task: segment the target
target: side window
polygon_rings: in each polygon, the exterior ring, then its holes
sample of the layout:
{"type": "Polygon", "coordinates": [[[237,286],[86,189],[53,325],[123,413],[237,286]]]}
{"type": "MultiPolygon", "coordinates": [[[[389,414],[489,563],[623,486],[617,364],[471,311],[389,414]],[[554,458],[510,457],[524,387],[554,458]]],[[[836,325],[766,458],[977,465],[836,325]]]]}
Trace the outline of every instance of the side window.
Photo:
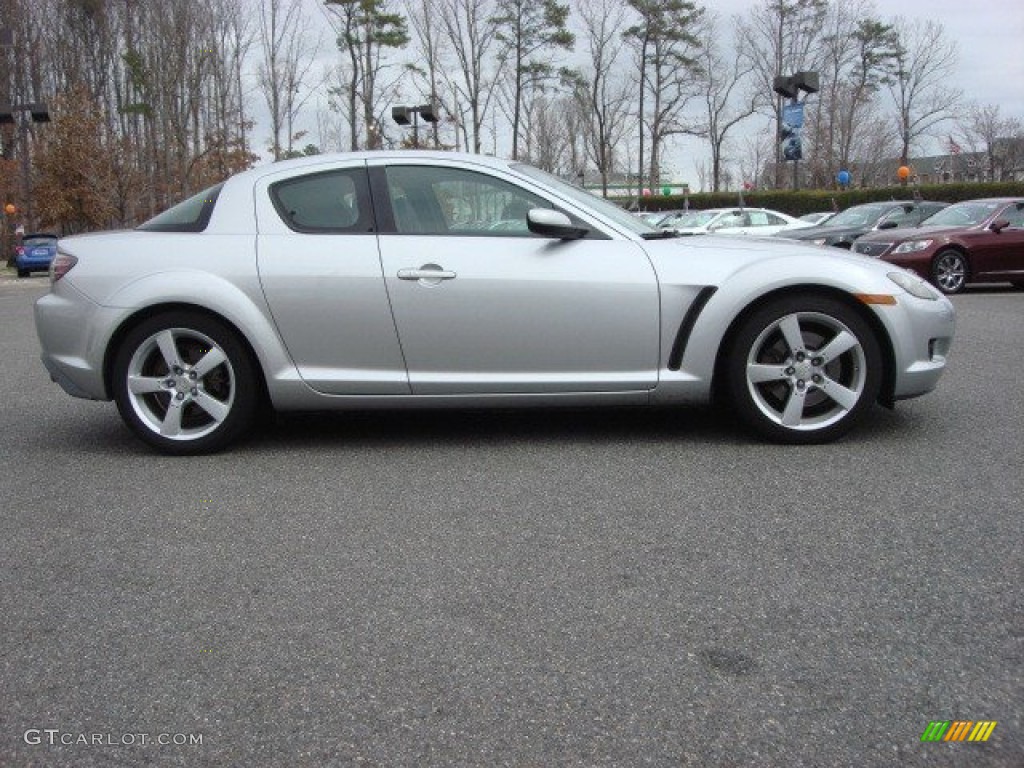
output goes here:
{"type": "Polygon", "coordinates": [[[279,182],[271,186],[270,195],[279,214],[289,227],[300,232],[346,233],[372,232],[373,228],[368,196],[365,192],[365,171],[361,169],[346,170],[312,174],[279,182]]]}
{"type": "Polygon", "coordinates": [[[223,186],[222,182],[176,205],[152,218],[137,228],[141,230],[163,232],[201,232],[205,229],[212,215],[213,209],[223,186]]]}
{"type": "Polygon", "coordinates": [[[749,226],[753,227],[768,226],[770,223],[768,214],[758,211],[748,211],[749,222],[749,226]]]}
{"type": "Polygon", "coordinates": [[[1017,203],[1006,208],[997,218],[1006,218],[1010,223],[1010,227],[1017,228],[1024,228],[1024,208],[1021,208],[1017,203]]]}
{"type": "Polygon", "coordinates": [[[739,212],[733,211],[722,216],[715,225],[713,229],[731,228],[745,226],[746,222],[745,216],[739,212]]]}
{"type": "Polygon", "coordinates": [[[387,185],[397,232],[404,234],[431,234],[509,236],[532,236],[527,226],[526,215],[531,208],[552,208],[546,200],[505,181],[482,174],[459,169],[423,166],[391,166],[386,169],[387,185]]]}
{"type": "Polygon", "coordinates": [[[765,222],[766,225],[775,226],[786,226],[786,221],[780,217],[770,213],[765,212],[765,213],[760,214],[764,216],[765,222]]]}
{"type": "Polygon", "coordinates": [[[918,222],[922,216],[919,208],[913,207],[909,212],[901,208],[892,211],[884,216],[879,223],[879,225],[884,222],[895,222],[897,227],[901,227],[918,222]]]}

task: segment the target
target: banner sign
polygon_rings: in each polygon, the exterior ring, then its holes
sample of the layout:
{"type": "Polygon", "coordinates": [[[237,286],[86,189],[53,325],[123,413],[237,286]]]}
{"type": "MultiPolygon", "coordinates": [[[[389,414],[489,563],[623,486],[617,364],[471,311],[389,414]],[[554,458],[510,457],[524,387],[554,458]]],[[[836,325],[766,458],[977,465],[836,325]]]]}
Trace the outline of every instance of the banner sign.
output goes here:
{"type": "Polygon", "coordinates": [[[800,102],[793,102],[784,105],[783,114],[783,120],[780,133],[782,157],[786,161],[802,159],[802,130],[804,122],[804,104],[800,102]]]}

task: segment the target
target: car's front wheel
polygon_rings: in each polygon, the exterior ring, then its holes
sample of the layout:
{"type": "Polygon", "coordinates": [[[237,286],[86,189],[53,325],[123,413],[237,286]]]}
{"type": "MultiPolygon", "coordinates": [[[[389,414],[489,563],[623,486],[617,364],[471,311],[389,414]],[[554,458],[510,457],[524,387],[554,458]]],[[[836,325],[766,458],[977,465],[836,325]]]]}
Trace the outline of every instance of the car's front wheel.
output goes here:
{"type": "Polygon", "coordinates": [[[819,443],[834,440],[852,428],[877,399],[882,379],[882,354],[873,331],[854,309],[831,297],[808,295],[782,298],[756,310],[739,325],[728,350],[725,371],[730,398],[742,422],[772,440],[787,443],[819,443]]]}
{"type": "Polygon", "coordinates": [[[936,255],[932,267],[933,283],[944,293],[950,295],[960,292],[966,284],[969,270],[966,258],[960,251],[950,249],[943,251],[936,255]]]}
{"type": "Polygon", "coordinates": [[[178,455],[198,454],[218,450],[239,437],[252,423],[259,399],[254,368],[246,349],[233,331],[218,320],[196,312],[178,311],[162,314],[145,320],[129,332],[117,352],[113,367],[113,394],[122,418],[141,439],[163,452],[178,455]]]}

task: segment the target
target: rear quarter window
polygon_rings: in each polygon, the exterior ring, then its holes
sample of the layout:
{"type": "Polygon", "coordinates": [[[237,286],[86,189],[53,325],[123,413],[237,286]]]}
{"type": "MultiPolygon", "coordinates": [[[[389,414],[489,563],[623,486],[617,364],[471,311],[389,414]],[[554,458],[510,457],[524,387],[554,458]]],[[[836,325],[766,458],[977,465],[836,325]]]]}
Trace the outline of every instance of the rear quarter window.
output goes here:
{"type": "Polygon", "coordinates": [[[307,233],[368,233],[373,231],[373,219],[364,169],[347,169],[338,171],[322,172],[289,179],[275,183],[270,189],[270,196],[277,211],[286,224],[295,231],[307,233]]]}
{"type": "Polygon", "coordinates": [[[149,220],[138,227],[138,230],[162,232],[202,232],[208,224],[220,192],[223,186],[223,182],[199,193],[181,202],[149,220]]]}

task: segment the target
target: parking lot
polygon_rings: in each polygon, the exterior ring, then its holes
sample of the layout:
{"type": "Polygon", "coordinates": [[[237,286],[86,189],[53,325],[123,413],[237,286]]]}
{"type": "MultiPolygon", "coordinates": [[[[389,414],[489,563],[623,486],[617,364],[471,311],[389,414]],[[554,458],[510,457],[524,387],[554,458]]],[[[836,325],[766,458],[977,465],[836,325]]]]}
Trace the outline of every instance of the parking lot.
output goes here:
{"type": "Polygon", "coordinates": [[[72,400],[50,382],[39,360],[31,309],[47,280],[0,280],[1,429],[0,765],[472,766],[1019,766],[1024,764],[1024,621],[1021,499],[1024,495],[1024,292],[984,287],[954,298],[960,321],[949,370],[936,392],[888,411],[878,407],[864,427],[839,444],[800,448],[759,444],[707,410],[387,413],[289,416],[231,452],[193,460],[154,455],[129,435],[112,404],[72,400]],[[998,721],[987,743],[924,743],[920,735],[936,720],[998,721]]]}

